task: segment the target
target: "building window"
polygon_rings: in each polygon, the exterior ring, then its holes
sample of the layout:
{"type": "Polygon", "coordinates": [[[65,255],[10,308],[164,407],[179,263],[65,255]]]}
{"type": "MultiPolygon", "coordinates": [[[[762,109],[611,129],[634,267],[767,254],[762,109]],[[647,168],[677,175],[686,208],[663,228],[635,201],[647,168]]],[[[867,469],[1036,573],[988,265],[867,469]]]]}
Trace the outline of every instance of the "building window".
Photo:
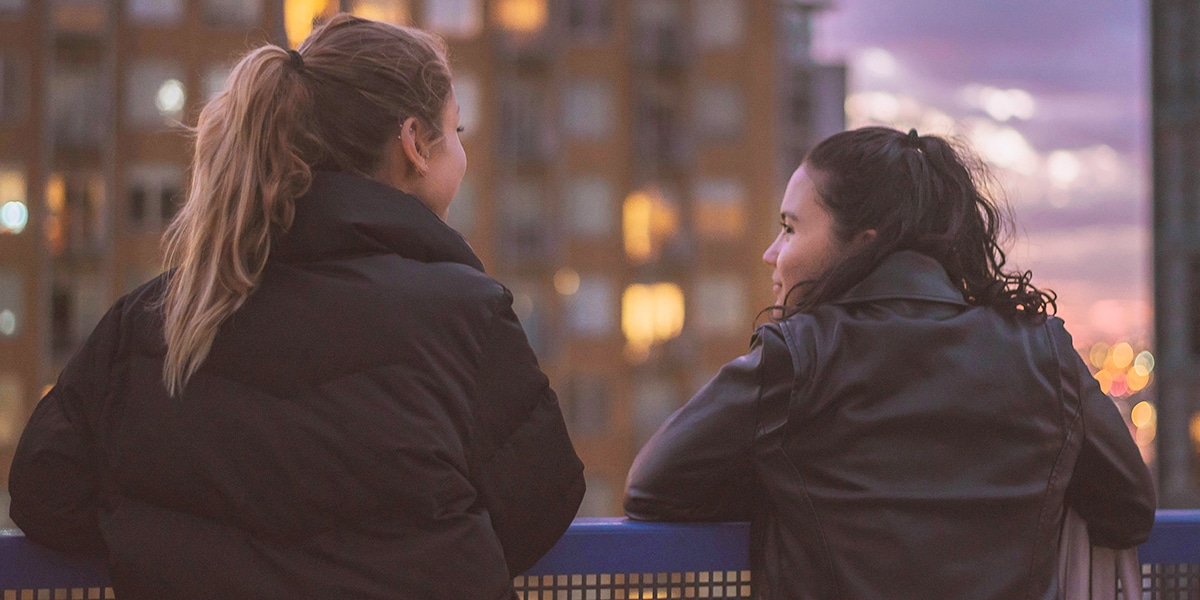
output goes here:
{"type": "Polygon", "coordinates": [[[183,84],[185,70],[177,62],[143,61],[132,65],[126,76],[126,116],[130,123],[136,126],[147,127],[162,126],[179,119],[186,103],[186,91],[183,84]]]}
{"type": "Polygon", "coordinates": [[[602,275],[584,275],[578,277],[576,290],[567,296],[566,304],[568,325],[572,333],[579,336],[602,337],[610,334],[614,328],[615,299],[612,284],[608,278],[602,275]]]}
{"type": "Polygon", "coordinates": [[[589,476],[585,478],[586,484],[585,495],[576,516],[583,518],[592,517],[608,517],[617,516],[615,504],[616,498],[614,487],[606,477],[598,476],[589,476]]]}
{"type": "Polygon", "coordinates": [[[24,11],[26,2],[23,0],[0,0],[0,18],[3,18],[18,15],[24,11]]]}
{"type": "Polygon", "coordinates": [[[752,322],[752,315],[748,315],[746,309],[745,284],[739,277],[732,275],[703,276],[697,284],[696,297],[696,318],[692,320],[703,334],[726,335],[748,333],[752,322]]]}
{"type": "Polygon", "coordinates": [[[545,296],[537,284],[526,281],[516,281],[511,284],[511,292],[513,296],[512,308],[514,313],[518,318],[533,351],[541,361],[550,361],[553,348],[552,330],[549,321],[545,296]]]}
{"type": "Polygon", "coordinates": [[[520,163],[539,163],[549,158],[553,143],[551,130],[546,125],[546,115],[543,89],[538,82],[515,80],[507,83],[504,90],[500,123],[500,138],[503,158],[520,163]]]}
{"type": "Polygon", "coordinates": [[[568,382],[566,404],[567,421],[572,433],[577,435],[592,436],[604,435],[608,432],[611,415],[611,390],[607,379],[601,376],[591,375],[576,375],[568,382]]]}
{"type": "Polygon", "coordinates": [[[471,235],[474,231],[476,226],[478,205],[476,188],[469,176],[464,178],[460,184],[456,194],[450,204],[447,216],[447,223],[456,230],[465,236],[471,235]]]}
{"type": "Polygon", "coordinates": [[[672,68],[682,66],[686,59],[684,28],[681,22],[682,14],[677,0],[637,0],[634,5],[634,15],[635,27],[633,45],[633,50],[636,60],[643,65],[660,68],[672,68]]]}
{"type": "Polygon", "coordinates": [[[481,94],[479,80],[474,74],[466,73],[455,73],[453,86],[456,100],[459,106],[459,124],[464,130],[460,137],[466,139],[472,136],[481,122],[481,94]]]}
{"type": "Polygon", "coordinates": [[[626,339],[626,347],[627,357],[637,362],[646,358],[653,346],[677,337],[682,331],[685,318],[685,300],[682,291],[678,285],[668,282],[661,282],[652,284],[635,284],[626,288],[622,297],[621,319],[622,331],[626,339]]]}
{"type": "Polygon", "coordinates": [[[131,167],[127,175],[127,196],[129,221],[134,227],[160,229],[166,226],[174,217],[183,201],[183,168],[177,165],[165,164],[144,164],[131,167]]]}
{"type": "Polygon", "coordinates": [[[178,22],[183,17],[184,5],[184,0],[126,0],[126,12],[131,20],[138,23],[157,24],[169,24],[178,22]]]}
{"type": "Polygon", "coordinates": [[[651,167],[658,166],[679,166],[685,164],[688,159],[688,143],[685,138],[684,111],[678,90],[666,85],[651,83],[639,90],[636,106],[634,135],[637,158],[640,164],[651,167]]]}
{"type": "Polygon", "coordinates": [[[46,204],[47,216],[45,233],[51,254],[56,259],[67,257],[97,257],[103,252],[107,237],[106,187],[103,176],[97,173],[67,177],[60,173],[54,173],[49,179],[46,189],[46,204]]]}
{"type": "Polygon", "coordinates": [[[424,26],[447,37],[458,38],[468,38],[478,35],[483,25],[481,0],[425,0],[424,7],[424,26]]]}
{"type": "Polygon", "coordinates": [[[732,179],[701,179],[694,187],[694,220],[695,230],[706,239],[722,241],[737,239],[744,233],[746,226],[745,192],[741,183],[732,179]]]}
{"type": "Polygon", "coordinates": [[[694,13],[695,20],[694,29],[697,43],[700,47],[716,49],[737,46],[743,42],[745,23],[744,5],[742,0],[697,0],[694,5],[694,13]]]}
{"type": "Polygon", "coordinates": [[[0,339],[16,338],[24,325],[24,277],[19,273],[6,270],[0,270],[0,339]]]}
{"type": "Polygon", "coordinates": [[[261,21],[262,11],[262,0],[204,0],[204,12],[207,23],[217,26],[244,27],[255,25],[261,21]]]}
{"type": "Polygon", "coordinates": [[[409,25],[412,21],[411,7],[409,0],[355,0],[351,7],[351,13],[362,18],[401,25],[409,25]]]}
{"type": "Polygon", "coordinates": [[[16,168],[0,166],[0,235],[7,234],[19,234],[27,227],[29,215],[27,200],[27,190],[25,177],[23,171],[16,168]]]}
{"type": "Polygon", "coordinates": [[[565,129],[567,133],[579,138],[594,140],[603,139],[611,133],[615,119],[615,102],[612,84],[604,80],[580,80],[569,83],[565,88],[563,113],[565,129]]]}
{"type": "Polygon", "coordinates": [[[7,373],[0,376],[0,447],[10,447],[15,445],[25,424],[23,401],[24,393],[20,378],[14,374],[7,373]]]}
{"type": "Polygon", "coordinates": [[[92,36],[101,34],[106,30],[108,23],[110,2],[99,0],[52,0],[48,2],[51,14],[51,22],[55,30],[61,33],[68,33],[92,36]]]}
{"type": "Polygon", "coordinates": [[[500,198],[498,220],[500,227],[499,243],[502,256],[507,260],[519,263],[528,262],[543,262],[551,256],[551,234],[549,228],[545,227],[545,221],[547,210],[543,185],[540,181],[524,179],[510,182],[502,186],[500,198]]]}
{"type": "Polygon", "coordinates": [[[602,177],[578,177],[567,182],[566,202],[568,225],[569,230],[573,235],[584,238],[596,238],[608,236],[612,233],[615,217],[615,194],[610,182],[602,177]]]}
{"type": "Polygon", "coordinates": [[[624,246],[627,258],[636,263],[644,263],[654,261],[662,257],[664,248],[678,237],[679,229],[679,213],[674,195],[654,187],[631,193],[624,201],[622,219],[624,246]]]}
{"type": "Polygon", "coordinates": [[[29,79],[25,61],[13,56],[0,56],[0,123],[9,123],[20,120],[25,116],[29,94],[29,79]]]}
{"type": "Polygon", "coordinates": [[[733,84],[708,84],[699,89],[696,98],[695,114],[701,134],[707,139],[728,140],[740,136],[743,130],[746,110],[742,90],[733,84]]]}
{"type": "Polygon", "coordinates": [[[60,148],[78,149],[82,148],[98,150],[105,144],[112,117],[109,92],[111,86],[99,67],[74,67],[62,65],[53,71],[50,90],[51,116],[55,145],[60,148]]]}
{"type": "Polygon", "coordinates": [[[208,102],[224,91],[230,74],[232,70],[231,66],[224,64],[208,65],[203,74],[201,80],[201,90],[203,101],[208,102]]]}
{"type": "Polygon", "coordinates": [[[331,7],[331,0],[284,0],[284,23],[289,45],[293,48],[297,47],[309,36],[318,20],[325,16],[335,7],[331,7]]]}
{"type": "Polygon", "coordinates": [[[643,377],[635,381],[632,395],[634,407],[634,423],[636,443],[638,447],[642,446],[676,409],[679,405],[678,391],[672,381],[664,377],[643,377]]]}
{"type": "Polygon", "coordinates": [[[509,32],[522,35],[536,34],[545,28],[549,15],[547,0],[493,0],[493,13],[496,23],[503,29],[509,32]]]}
{"type": "Polygon", "coordinates": [[[52,349],[56,358],[64,358],[75,352],[80,345],[97,325],[109,306],[109,295],[107,291],[107,278],[97,275],[77,275],[70,281],[57,281],[52,289],[51,308],[51,337],[52,349]]]}
{"type": "Polygon", "coordinates": [[[609,0],[569,0],[568,9],[568,27],[571,41],[587,43],[603,43],[611,38],[614,23],[613,12],[613,2],[609,0]]]}

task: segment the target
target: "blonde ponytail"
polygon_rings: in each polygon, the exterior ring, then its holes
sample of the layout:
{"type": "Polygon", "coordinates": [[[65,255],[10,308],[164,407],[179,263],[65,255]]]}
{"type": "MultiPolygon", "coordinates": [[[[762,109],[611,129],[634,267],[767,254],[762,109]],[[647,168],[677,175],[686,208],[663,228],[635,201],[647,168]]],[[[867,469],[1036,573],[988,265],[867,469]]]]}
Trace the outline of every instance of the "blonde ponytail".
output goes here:
{"type": "Polygon", "coordinates": [[[313,169],[346,172],[373,177],[382,163],[385,145],[407,118],[416,116],[436,131],[452,90],[444,40],[424,31],[338,14],[312,32],[295,54],[273,45],[252,50],[235,66],[226,89],[203,109],[196,127],[191,187],[185,205],[165,234],[167,267],[174,267],[163,301],[166,352],[162,380],[171,396],[178,395],[208,355],[220,326],[242,305],[257,286],[271,250],[272,238],[290,228],[297,199],[310,188],[313,169]]]}
{"type": "Polygon", "coordinates": [[[270,251],[273,230],[289,228],[293,216],[295,199],[305,192],[312,181],[309,163],[313,158],[305,149],[318,146],[305,131],[312,100],[302,80],[303,74],[282,47],[263,46],[245,56],[232,71],[227,88],[203,109],[196,127],[191,186],[186,203],[165,234],[166,264],[176,269],[169,280],[163,304],[166,353],[163,370],[164,385],[172,396],[177,395],[206,358],[220,325],[239,308],[258,283],[270,251]]]}

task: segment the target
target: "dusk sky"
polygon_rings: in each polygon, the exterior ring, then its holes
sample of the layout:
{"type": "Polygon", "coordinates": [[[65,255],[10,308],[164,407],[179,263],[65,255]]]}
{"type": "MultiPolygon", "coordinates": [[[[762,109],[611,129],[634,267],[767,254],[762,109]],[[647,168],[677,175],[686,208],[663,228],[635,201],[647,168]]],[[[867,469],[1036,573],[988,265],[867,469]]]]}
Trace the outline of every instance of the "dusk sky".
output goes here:
{"type": "Polygon", "coordinates": [[[1059,292],[1059,311],[1079,344],[1127,339],[1137,346],[1147,344],[1152,333],[1150,232],[1148,7],[1134,0],[958,0],[950,3],[943,0],[837,0],[817,22],[816,53],[821,60],[846,62],[850,68],[848,118],[851,126],[879,123],[931,133],[956,135],[970,142],[992,166],[1016,214],[1017,226],[1010,256],[1012,265],[1035,272],[1034,283],[1059,292]]]}

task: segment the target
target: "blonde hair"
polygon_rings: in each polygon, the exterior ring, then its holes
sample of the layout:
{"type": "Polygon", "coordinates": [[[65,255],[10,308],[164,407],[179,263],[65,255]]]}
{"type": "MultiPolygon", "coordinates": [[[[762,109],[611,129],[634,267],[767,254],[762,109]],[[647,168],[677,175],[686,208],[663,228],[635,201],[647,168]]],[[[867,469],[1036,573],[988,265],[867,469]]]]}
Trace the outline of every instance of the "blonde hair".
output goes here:
{"type": "Polygon", "coordinates": [[[206,358],[221,324],[240,308],[258,284],[270,252],[273,237],[290,228],[297,199],[310,188],[313,170],[343,171],[372,177],[381,166],[385,144],[407,118],[415,117],[440,136],[439,121],[450,94],[451,76],[443,40],[423,31],[339,14],[317,29],[299,46],[299,59],[278,46],[266,45],[247,53],[232,70],[226,89],[205,106],[193,131],[195,144],[190,187],[185,204],[164,235],[166,265],[173,268],[163,300],[166,352],[162,378],[170,395],[178,395],[206,358]]]}

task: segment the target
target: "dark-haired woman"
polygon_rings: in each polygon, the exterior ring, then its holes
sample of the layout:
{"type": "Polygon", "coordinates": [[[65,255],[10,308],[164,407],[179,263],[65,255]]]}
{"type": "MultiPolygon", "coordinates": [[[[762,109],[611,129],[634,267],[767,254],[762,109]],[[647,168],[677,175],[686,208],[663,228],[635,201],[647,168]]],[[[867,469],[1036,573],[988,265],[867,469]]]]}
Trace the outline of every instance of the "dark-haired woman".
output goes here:
{"type": "Polygon", "coordinates": [[[442,40],[418,30],[338,15],[314,32],[295,52],[270,45],[251,51],[234,68],[227,88],[199,115],[189,199],[166,236],[172,271],[117,301],[39,405],[20,440],[10,475],[11,516],[32,540],[57,549],[105,553],[110,563],[113,587],[121,600],[251,598],[515,599],[511,578],[529,568],[569,526],[583,495],[582,465],[573,450],[556,401],[511,308],[512,294],[488,276],[464,239],[443,221],[466,168],[451,77],[442,40]]]}
{"type": "Polygon", "coordinates": [[[767,599],[1053,599],[1056,595],[1057,544],[1065,508],[1071,506],[1087,521],[1093,543],[1124,549],[1146,540],[1154,519],[1155,499],[1149,474],[1115,406],[1090,377],[1061,321],[1051,316],[1054,296],[1033,286],[1028,275],[1009,272],[998,239],[1005,224],[1003,212],[981,190],[978,170],[944,139],[877,127],[836,134],[818,145],[792,177],[782,201],[780,234],[765,254],[776,296],[772,322],[759,327],[749,353],[728,364],[657,432],[638,456],[629,475],[625,506],[630,518],[656,520],[751,520],[755,593],[767,599]]]}

